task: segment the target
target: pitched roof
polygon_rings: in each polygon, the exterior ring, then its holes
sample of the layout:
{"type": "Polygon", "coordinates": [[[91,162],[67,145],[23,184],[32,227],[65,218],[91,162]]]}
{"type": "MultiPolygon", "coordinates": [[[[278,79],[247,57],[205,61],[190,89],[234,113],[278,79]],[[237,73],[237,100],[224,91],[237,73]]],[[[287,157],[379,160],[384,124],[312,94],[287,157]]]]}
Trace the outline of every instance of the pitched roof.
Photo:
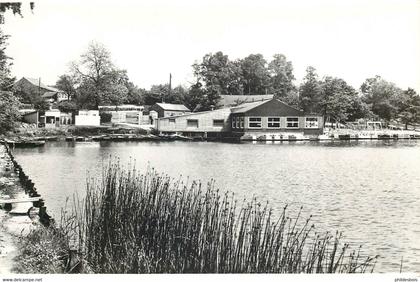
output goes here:
{"type": "Polygon", "coordinates": [[[180,115],[178,115],[163,117],[159,118],[159,120],[166,119],[173,119],[182,118],[188,116],[193,116],[205,114],[210,113],[221,112],[228,111],[231,109],[227,108],[220,108],[222,109],[211,110],[199,112],[191,112],[180,115]]]}
{"type": "Polygon", "coordinates": [[[239,105],[243,103],[247,103],[273,99],[274,95],[270,94],[268,95],[221,95],[221,98],[218,104],[221,106],[225,107],[230,106],[234,106],[239,105]]]}
{"type": "Polygon", "coordinates": [[[43,83],[39,81],[39,79],[24,77],[22,78],[25,79],[35,86],[40,87],[49,91],[54,92],[62,92],[62,91],[56,88],[44,85],[43,83]]]}
{"type": "Polygon", "coordinates": [[[30,114],[38,112],[36,109],[21,109],[20,108],[19,113],[24,116],[30,114]]]}
{"type": "Polygon", "coordinates": [[[276,99],[270,99],[272,100],[268,100],[250,103],[246,103],[233,108],[232,109],[232,113],[244,113],[256,108],[266,103],[274,101],[275,102],[279,104],[277,107],[281,107],[282,109],[291,111],[295,112],[304,113],[300,110],[295,108],[280,100],[276,99]]]}
{"type": "Polygon", "coordinates": [[[165,110],[178,111],[190,111],[186,106],[182,104],[178,104],[162,103],[156,103],[158,106],[165,110]]]}
{"type": "Polygon", "coordinates": [[[44,98],[51,98],[57,94],[57,92],[56,92],[48,91],[50,92],[46,92],[41,96],[44,98]]]}
{"type": "Polygon", "coordinates": [[[263,101],[253,102],[249,103],[245,103],[238,106],[232,108],[232,113],[244,113],[259,106],[268,102],[272,100],[265,100],[263,101]]]}

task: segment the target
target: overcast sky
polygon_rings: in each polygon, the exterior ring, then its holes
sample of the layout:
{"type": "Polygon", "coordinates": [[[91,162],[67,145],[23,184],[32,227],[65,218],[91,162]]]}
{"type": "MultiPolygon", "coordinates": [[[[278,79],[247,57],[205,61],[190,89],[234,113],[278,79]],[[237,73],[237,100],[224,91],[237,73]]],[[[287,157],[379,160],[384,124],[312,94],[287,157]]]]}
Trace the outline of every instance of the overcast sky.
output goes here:
{"type": "Polygon", "coordinates": [[[191,65],[202,58],[206,53],[221,51],[231,59],[242,58],[252,53],[262,53],[268,62],[275,53],[283,53],[293,64],[297,84],[301,81],[307,66],[312,65],[317,69],[320,76],[329,75],[343,78],[357,89],[366,78],[379,75],[403,88],[411,87],[420,91],[420,0],[351,0],[267,1],[263,0],[243,1],[215,0],[175,1],[171,0],[125,1],[71,1],[44,0],[36,1],[33,15],[29,10],[29,4],[24,5],[24,19],[8,14],[2,30],[11,35],[7,52],[14,59],[13,74],[19,78],[23,76],[39,78],[46,84],[54,84],[58,76],[66,72],[70,61],[75,60],[86,50],[91,40],[102,42],[109,50],[116,65],[127,70],[131,80],[140,87],[149,88],[151,84],[167,83],[170,71],[173,77],[173,85],[181,84],[188,86],[193,80],[191,65]]]}

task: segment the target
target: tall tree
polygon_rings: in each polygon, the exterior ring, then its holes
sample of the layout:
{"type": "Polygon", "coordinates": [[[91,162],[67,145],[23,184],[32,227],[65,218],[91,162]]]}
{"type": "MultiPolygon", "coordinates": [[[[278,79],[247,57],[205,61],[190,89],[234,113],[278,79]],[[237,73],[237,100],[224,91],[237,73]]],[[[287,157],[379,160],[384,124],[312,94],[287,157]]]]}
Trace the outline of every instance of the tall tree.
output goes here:
{"type": "Polygon", "coordinates": [[[126,102],[130,104],[141,105],[143,105],[145,102],[145,98],[146,90],[135,85],[133,82],[129,81],[126,84],[127,90],[128,88],[127,98],[126,102]]]}
{"type": "Polygon", "coordinates": [[[0,134],[2,134],[12,129],[13,129],[15,123],[20,117],[19,111],[20,103],[16,97],[14,96],[12,92],[6,91],[0,91],[0,134]]]}
{"type": "Polygon", "coordinates": [[[128,79],[126,71],[116,68],[112,62],[110,52],[101,44],[95,42],[90,44],[86,53],[82,54],[79,62],[73,62],[71,69],[73,74],[77,79],[80,85],[79,101],[83,101],[91,107],[97,109],[100,104],[113,104],[117,105],[123,103],[127,98],[128,90],[126,86],[128,79]]]}
{"type": "Polygon", "coordinates": [[[412,125],[420,122],[420,95],[416,93],[416,91],[410,88],[402,92],[399,100],[397,105],[398,109],[398,117],[405,126],[405,129],[408,129],[408,125],[412,125]]]}
{"type": "Polygon", "coordinates": [[[309,66],[306,70],[306,74],[304,78],[302,83],[299,88],[299,104],[306,114],[307,113],[315,112],[319,110],[319,104],[321,97],[321,86],[315,67],[309,66]]]}
{"type": "Polygon", "coordinates": [[[240,59],[243,78],[243,84],[244,94],[249,95],[267,94],[270,89],[270,76],[269,72],[267,68],[267,63],[262,54],[252,54],[241,60],[240,59]]]}
{"type": "Polygon", "coordinates": [[[63,74],[65,75],[61,75],[57,81],[55,87],[63,91],[67,94],[67,100],[70,100],[74,98],[76,94],[76,84],[75,78],[67,74],[63,74]]]}
{"type": "Polygon", "coordinates": [[[268,66],[268,70],[270,74],[270,81],[271,91],[275,96],[279,98],[288,96],[293,97],[291,93],[296,91],[296,86],[292,83],[295,79],[293,73],[293,69],[292,62],[287,60],[285,55],[281,54],[275,54],[273,59],[268,66]]]}
{"type": "Polygon", "coordinates": [[[0,30],[0,90],[10,90],[15,80],[15,78],[11,76],[11,73],[10,68],[12,64],[11,61],[12,59],[8,56],[7,56],[5,51],[7,46],[7,41],[10,36],[9,35],[5,35],[1,29],[0,30]]]}
{"type": "Polygon", "coordinates": [[[209,101],[206,101],[206,95],[205,91],[200,82],[196,82],[196,83],[192,85],[189,89],[188,93],[185,97],[184,101],[184,105],[190,109],[190,110],[195,112],[198,111],[202,111],[202,110],[207,108],[209,106],[205,105],[209,101]]]}
{"type": "Polygon", "coordinates": [[[361,85],[362,99],[369,107],[371,111],[377,117],[389,121],[396,116],[397,112],[397,108],[396,106],[398,98],[401,94],[402,90],[392,83],[385,80],[379,76],[375,76],[374,78],[369,78],[361,85]]]}
{"type": "Polygon", "coordinates": [[[232,92],[240,92],[240,79],[238,75],[240,71],[239,65],[230,61],[227,55],[225,55],[221,52],[217,52],[214,54],[210,53],[205,55],[201,63],[193,65],[194,73],[203,91],[201,91],[207,100],[203,105],[202,103],[203,109],[209,109],[217,106],[220,99],[220,95],[228,95],[232,92]]]}
{"type": "Polygon", "coordinates": [[[343,79],[330,77],[325,77],[321,83],[321,98],[319,102],[320,113],[332,120],[339,122],[346,121],[352,115],[353,105],[354,101],[358,99],[358,94],[355,89],[346,83],[343,79]]]}

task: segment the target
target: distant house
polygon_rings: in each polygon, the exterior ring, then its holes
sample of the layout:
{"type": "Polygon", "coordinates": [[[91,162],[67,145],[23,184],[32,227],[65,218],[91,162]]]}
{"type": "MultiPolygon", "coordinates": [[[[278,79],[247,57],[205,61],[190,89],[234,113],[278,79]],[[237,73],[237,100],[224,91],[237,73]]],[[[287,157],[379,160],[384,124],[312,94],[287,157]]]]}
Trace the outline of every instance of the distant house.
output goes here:
{"type": "Polygon", "coordinates": [[[240,104],[253,102],[264,101],[273,99],[274,95],[270,94],[268,95],[221,95],[221,98],[217,106],[220,107],[232,107],[240,105],[240,104]]]}
{"type": "Polygon", "coordinates": [[[185,105],[181,104],[160,103],[157,103],[150,107],[150,111],[156,111],[158,114],[158,118],[165,117],[181,115],[186,114],[191,112],[185,105]]]}
{"type": "Polygon", "coordinates": [[[22,92],[25,96],[29,98],[35,95],[39,96],[50,102],[59,102],[68,99],[67,94],[63,91],[53,87],[44,85],[39,79],[30,78],[26,77],[22,77],[21,79],[16,82],[13,87],[15,91],[16,90],[22,92]]]}

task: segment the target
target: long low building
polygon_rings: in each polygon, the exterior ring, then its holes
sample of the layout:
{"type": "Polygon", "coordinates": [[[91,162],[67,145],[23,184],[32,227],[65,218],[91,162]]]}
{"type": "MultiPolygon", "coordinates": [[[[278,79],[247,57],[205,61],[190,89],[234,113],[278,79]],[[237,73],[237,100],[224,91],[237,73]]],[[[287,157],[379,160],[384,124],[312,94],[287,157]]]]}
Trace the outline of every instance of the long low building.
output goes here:
{"type": "Polygon", "coordinates": [[[224,133],[228,133],[231,131],[229,119],[231,112],[231,108],[223,108],[217,110],[193,113],[169,117],[159,118],[157,124],[157,130],[164,134],[176,133],[191,137],[222,137],[224,133]]]}
{"type": "Polygon", "coordinates": [[[168,134],[175,133],[193,137],[199,136],[204,137],[231,137],[255,139],[263,137],[279,139],[287,138],[303,138],[304,135],[315,136],[322,134],[324,122],[322,115],[306,115],[301,111],[288,105],[285,103],[276,99],[272,99],[258,102],[247,103],[234,107],[218,109],[213,111],[201,112],[169,117],[159,118],[157,124],[157,130],[164,134],[168,134]]]}

